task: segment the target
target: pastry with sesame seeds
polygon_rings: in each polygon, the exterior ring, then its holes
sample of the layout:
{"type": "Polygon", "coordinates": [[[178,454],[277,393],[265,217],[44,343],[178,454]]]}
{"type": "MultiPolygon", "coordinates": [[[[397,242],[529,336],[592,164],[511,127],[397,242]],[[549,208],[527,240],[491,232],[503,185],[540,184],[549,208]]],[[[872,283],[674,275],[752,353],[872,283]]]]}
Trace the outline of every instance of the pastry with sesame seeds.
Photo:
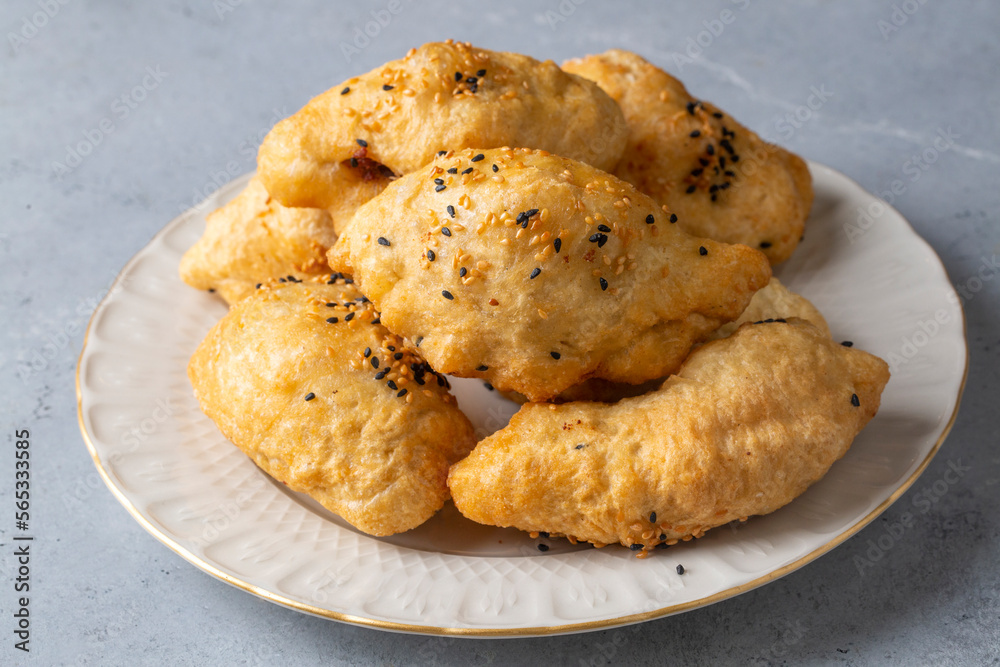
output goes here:
{"type": "Polygon", "coordinates": [[[216,291],[229,305],[239,301],[254,291],[256,284],[291,275],[297,279],[329,273],[325,255],[337,238],[330,215],[321,209],[286,208],[271,198],[259,180],[254,177],[240,195],[207,216],[205,233],[182,257],[179,272],[183,281],[196,289],[216,291]]]}
{"type": "Polygon", "coordinates": [[[528,146],[579,159],[610,170],[620,157],[628,131],[620,109],[596,84],[575,75],[567,74],[551,61],[541,62],[524,55],[491,51],[450,40],[422,45],[399,60],[388,63],[317,96],[296,114],[278,123],[266,137],[258,153],[258,171],[268,191],[286,206],[325,208],[331,210],[338,232],[348,223],[354,209],[396,177],[415,171],[431,160],[438,151],[470,147],[528,146]]]}
{"type": "Polygon", "coordinates": [[[767,284],[771,273],[766,257],[751,248],[696,238],[682,231],[658,205],[629,184],[584,163],[538,151],[505,148],[452,151],[389,185],[383,193],[363,206],[327,256],[333,270],[351,273],[379,309],[389,329],[411,340],[422,339],[420,350],[438,372],[484,379],[501,391],[518,391],[533,400],[545,400],[590,377],[637,384],[674,372],[693,345],[744,311],[754,292],[767,284]],[[448,173],[478,164],[473,174],[448,173]],[[446,206],[456,207],[453,219],[446,206]]]}
{"type": "MultiPolygon", "coordinates": [[[[768,285],[755,293],[750,302],[739,318],[722,326],[710,334],[708,341],[728,337],[744,323],[762,321],[776,321],[793,318],[797,318],[811,323],[827,337],[831,335],[827,322],[818,309],[806,298],[790,290],[776,278],[772,277],[768,285]]],[[[584,400],[606,403],[613,403],[625,398],[638,396],[659,388],[665,378],[660,378],[636,385],[597,379],[589,379],[562,392],[551,401],[561,403],[584,400]]],[[[528,402],[525,396],[512,392],[504,392],[505,397],[520,404],[528,402]]]]}
{"type": "Polygon", "coordinates": [[[311,497],[364,532],[374,535],[388,535],[415,528],[439,510],[447,498],[446,476],[449,466],[466,455],[476,443],[473,428],[450,394],[447,380],[430,369],[417,350],[379,324],[372,304],[343,276],[293,283],[269,282],[241,301],[210,331],[191,359],[187,372],[200,406],[226,436],[270,476],[311,497]]]}
{"type": "Polygon", "coordinates": [[[594,81],[619,103],[629,126],[629,136],[623,157],[613,172],[671,210],[690,233],[729,243],[741,243],[761,250],[774,265],[790,257],[800,240],[813,198],[811,177],[805,161],[785,149],[767,142],[712,105],[692,97],[681,82],[632,52],[617,49],[565,62],[562,69],[594,81]]]}
{"type": "Polygon", "coordinates": [[[619,543],[640,551],[701,536],[711,528],[777,510],[801,494],[845,454],[858,433],[876,414],[889,373],[887,364],[871,354],[836,343],[810,323],[795,319],[785,322],[746,324],[730,337],[707,344],[693,352],[676,375],[669,378],[659,390],[610,405],[598,403],[525,404],[507,426],[479,443],[471,455],[450,468],[449,485],[457,508],[466,517],[483,524],[559,534],[599,544],[619,543]]]}

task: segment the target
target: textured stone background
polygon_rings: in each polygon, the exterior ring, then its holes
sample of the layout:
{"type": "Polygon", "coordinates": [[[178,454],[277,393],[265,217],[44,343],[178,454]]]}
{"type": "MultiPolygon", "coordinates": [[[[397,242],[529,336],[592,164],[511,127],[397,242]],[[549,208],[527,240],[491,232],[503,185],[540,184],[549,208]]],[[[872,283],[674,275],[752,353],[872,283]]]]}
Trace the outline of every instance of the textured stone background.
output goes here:
{"type": "MultiPolygon", "coordinates": [[[[598,0],[403,3],[404,11],[357,53],[343,54],[355,31],[388,3],[217,1],[5,0],[0,8],[0,411],[10,451],[13,428],[30,427],[36,461],[33,664],[555,664],[724,663],[985,664],[1000,661],[1000,277],[976,281],[980,268],[1000,254],[1000,6],[993,2],[890,1],[780,3],[751,1],[599,3],[598,0]],[[897,178],[907,189],[894,204],[940,254],[955,285],[965,288],[971,365],[961,413],[946,444],[924,475],[884,517],[826,556],[776,583],[710,607],[635,627],[545,640],[464,640],[386,634],[305,616],[258,599],[201,573],[147,534],[98,482],[75,422],[74,369],[88,315],[119,269],[159,228],[227,176],[253,169],[255,144],[276,119],[294,112],[313,95],[348,77],[403,55],[411,45],[452,37],[556,60],[618,46],[635,50],[680,76],[699,95],[801,154],[844,172],[877,194],[897,178]],[[951,460],[972,467],[883,557],[860,575],[854,562],[919,496],[942,478],[951,460]],[[950,127],[957,143],[912,181],[904,164],[950,127]],[[114,128],[68,174],[53,170],[105,118],[114,128]],[[133,109],[113,102],[141,83],[149,68],[165,74],[133,109]],[[831,97],[795,129],[782,119],[806,103],[814,86],[831,97]],[[725,9],[735,17],[687,62],[680,58],[725,9]],[[17,369],[53,344],[51,358],[25,378],[17,369]]],[[[11,455],[0,455],[0,663],[24,661],[12,648],[11,455]]]]}

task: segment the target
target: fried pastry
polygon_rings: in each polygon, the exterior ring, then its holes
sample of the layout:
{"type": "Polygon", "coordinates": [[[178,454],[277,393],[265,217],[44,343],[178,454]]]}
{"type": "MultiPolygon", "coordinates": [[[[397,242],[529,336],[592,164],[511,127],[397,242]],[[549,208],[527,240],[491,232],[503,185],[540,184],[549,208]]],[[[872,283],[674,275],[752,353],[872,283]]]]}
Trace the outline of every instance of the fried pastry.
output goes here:
{"type": "Polygon", "coordinates": [[[431,160],[438,151],[471,147],[521,146],[547,150],[610,170],[620,158],[628,131],[619,107],[597,85],[581,77],[565,73],[551,61],[541,62],[519,54],[490,51],[451,41],[429,43],[411,51],[404,59],[393,61],[317,96],[293,116],[277,124],[266,137],[258,153],[259,172],[269,192],[286,206],[330,208],[339,231],[349,222],[353,209],[385,187],[391,179],[415,171],[431,160]]]}
{"type": "Polygon", "coordinates": [[[890,376],[886,363],[871,354],[838,345],[809,323],[795,319],[785,323],[746,324],[726,339],[708,343],[691,354],[677,375],[669,378],[660,390],[611,405],[587,402],[524,405],[505,428],[480,442],[471,455],[451,468],[449,484],[455,504],[464,516],[484,524],[560,534],[599,544],[620,543],[639,551],[699,536],[711,528],[753,515],[772,513],[802,493],[845,454],[855,437],[878,410],[881,393],[890,376]]]}
{"type": "Polygon", "coordinates": [[[373,307],[348,280],[336,276],[330,281],[268,285],[236,304],[209,333],[190,361],[188,373],[202,409],[226,436],[267,473],[296,491],[305,492],[367,534],[390,535],[418,526],[440,509],[447,497],[446,478],[448,466],[466,455],[475,442],[472,426],[458,408],[445,379],[432,371],[414,349],[380,325],[373,307]]]}
{"type": "Polygon", "coordinates": [[[585,164],[525,148],[449,152],[413,174],[400,178],[362,208],[327,256],[333,268],[353,274],[363,291],[377,305],[388,328],[418,344],[427,361],[439,372],[485,379],[501,391],[515,390],[534,400],[545,400],[590,377],[637,384],[673,372],[696,342],[743,312],[753,293],[767,283],[771,270],[765,257],[754,249],[692,237],[671,222],[676,219],[625,182],[585,164]]]}
{"type": "Polygon", "coordinates": [[[677,214],[681,224],[690,233],[729,243],[741,243],[762,250],[773,264],[787,259],[799,243],[813,197],[811,177],[803,159],[765,141],[714,106],[692,97],[681,82],[633,53],[616,49],[563,63],[563,69],[595,81],[620,104],[630,130],[625,152],[614,173],[677,214]]]}
{"type": "Polygon", "coordinates": [[[291,275],[297,279],[329,273],[324,255],[337,238],[329,213],[320,209],[286,208],[271,198],[259,180],[254,177],[242,193],[227,204],[208,215],[204,234],[184,255],[180,264],[180,276],[187,284],[198,289],[216,291],[231,305],[253,292],[256,284],[291,275]]]}
{"type": "MultiPolygon", "coordinates": [[[[767,285],[755,293],[746,309],[739,318],[722,326],[711,334],[708,339],[715,340],[731,335],[744,323],[796,318],[810,322],[826,336],[831,336],[825,319],[816,307],[804,297],[791,291],[773,276],[767,285]]],[[[613,403],[625,398],[639,396],[659,388],[665,378],[660,378],[637,385],[596,379],[589,379],[562,392],[552,400],[559,403],[574,401],[593,401],[605,403],[613,403]]],[[[520,404],[527,402],[526,396],[513,392],[504,392],[505,397],[520,404]]]]}

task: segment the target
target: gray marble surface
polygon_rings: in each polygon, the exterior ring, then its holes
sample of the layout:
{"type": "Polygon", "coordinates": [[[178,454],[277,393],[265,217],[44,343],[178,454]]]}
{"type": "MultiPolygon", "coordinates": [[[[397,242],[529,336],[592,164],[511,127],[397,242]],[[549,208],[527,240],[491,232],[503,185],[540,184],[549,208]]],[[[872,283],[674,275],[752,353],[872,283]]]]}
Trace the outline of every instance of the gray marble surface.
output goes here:
{"type": "Polygon", "coordinates": [[[4,0],[0,10],[0,213],[1,404],[5,446],[0,460],[0,580],[0,664],[556,664],[681,663],[994,664],[1000,661],[1000,460],[998,416],[1000,353],[1000,276],[979,270],[1000,255],[1000,74],[1000,4],[909,0],[779,3],[760,0],[604,3],[593,0],[420,3],[401,0],[402,11],[356,52],[343,48],[386,2],[350,2],[4,0]],[[971,362],[962,410],[941,453],[909,492],[880,519],[834,551],[775,583],[710,607],[631,628],[564,637],[512,640],[458,640],[389,634],[305,616],[239,591],[197,570],[147,534],[99,482],[76,425],[74,370],[88,316],[121,266],[175,215],[232,175],[253,169],[255,146],[270,125],[328,87],[404,53],[411,46],[448,37],[557,60],[618,46],[636,50],[683,78],[693,92],[720,105],[762,134],[845,173],[876,194],[903,178],[907,186],[893,203],[940,254],[954,283],[965,290],[971,362]],[[31,429],[34,468],[31,654],[14,650],[13,441],[15,428],[31,429]],[[972,467],[877,564],[860,576],[852,561],[946,471],[951,460],[972,467]],[[948,129],[958,135],[954,146],[912,177],[906,164],[948,129]],[[805,106],[816,89],[826,98],[811,110],[805,106]]]}

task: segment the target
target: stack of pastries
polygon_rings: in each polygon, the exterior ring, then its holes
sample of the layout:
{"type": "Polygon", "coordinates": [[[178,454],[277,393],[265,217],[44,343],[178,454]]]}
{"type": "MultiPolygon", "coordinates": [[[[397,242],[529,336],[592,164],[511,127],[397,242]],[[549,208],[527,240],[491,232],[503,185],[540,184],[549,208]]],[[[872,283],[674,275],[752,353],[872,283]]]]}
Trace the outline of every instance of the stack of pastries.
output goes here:
{"type": "Polygon", "coordinates": [[[813,197],[809,172],[802,159],[763,140],[710,103],[691,97],[680,82],[633,53],[618,50],[557,64],[448,41],[423,45],[400,59],[335,86],[274,127],[260,147],[257,174],[240,196],[208,216],[205,234],[181,260],[181,277],[194,288],[215,291],[232,306],[190,359],[189,376],[203,411],[266,473],[315,499],[365,533],[382,536],[416,528],[452,498],[461,514],[474,521],[603,545],[619,543],[645,557],[653,548],[699,537],[715,526],[775,511],[822,477],[876,412],[890,374],[882,359],[833,341],[818,309],[771,277],[771,266],[788,258],[800,240],[813,197]],[[479,379],[524,402],[508,426],[480,441],[451,393],[447,375],[479,379]]]}

